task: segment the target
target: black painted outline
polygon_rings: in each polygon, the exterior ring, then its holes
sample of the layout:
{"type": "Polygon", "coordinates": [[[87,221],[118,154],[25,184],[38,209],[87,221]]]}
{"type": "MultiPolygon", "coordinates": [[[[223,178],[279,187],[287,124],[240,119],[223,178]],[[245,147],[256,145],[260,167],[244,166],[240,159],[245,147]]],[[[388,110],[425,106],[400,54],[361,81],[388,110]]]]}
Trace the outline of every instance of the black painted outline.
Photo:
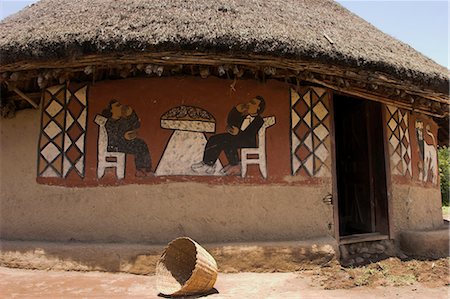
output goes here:
{"type": "MultiPolygon", "coordinates": [[[[66,87],[62,84],[60,89],[59,89],[53,94],[46,89],[42,94],[42,101],[41,120],[40,133],[38,141],[38,150],[37,173],[37,177],[42,177],[42,175],[50,166],[59,176],[57,177],[62,178],[62,170],[57,170],[52,164],[57,158],[59,156],[63,155],[64,137],[64,129],[55,120],[55,116],[61,113],[65,113],[65,105],[60,103],[56,96],[63,92],[64,94],[64,99],[66,95],[65,91],[66,87]],[[50,119],[50,121],[54,121],[57,126],[61,129],[61,132],[54,137],[55,138],[50,138],[44,131],[43,124],[43,120],[44,112],[50,119]],[[48,162],[43,156],[41,152],[50,142],[58,148],[60,152],[51,162],[48,162]],[[61,111],[60,111],[54,116],[52,116],[46,111],[53,101],[57,101],[62,107],[61,111]],[[63,134],[62,139],[62,147],[61,147],[53,142],[52,141],[61,134],[63,134]],[[45,160],[47,165],[44,168],[42,172],[39,171],[42,157],[45,160]],[[44,135],[49,141],[42,148],[41,145],[42,135],[44,135]],[[51,97],[48,103],[44,103],[45,95],[47,92],[51,97]]],[[[61,165],[62,169],[64,161],[63,160],[61,165]]],[[[64,123],[65,121],[65,114],[64,116],[64,123]]]]}
{"type": "MultiPolygon", "coordinates": [[[[398,127],[399,131],[402,130],[400,123],[393,118],[396,113],[400,113],[403,119],[408,112],[403,113],[401,109],[395,106],[389,105],[396,108],[395,113],[391,113],[391,112],[386,104],[386,109],[389,114],[390,115],[388,120],[386,123],[386,125],[389,129],[391,131],[388,138],[388,142],[391,146],[392,145],[390,141],[390,140],[393,134],[396,138],[397,138],[399,143],[398,143],[397,147],[393,149],[393,153],[389,155],[390,157],[388,158],[392,158],[392,154],[396,152],[397,148],[400,148],[400,161],[399,163],[404,160],[404,153],[401,148],[402,139],[401,141],[399,137],[395,136],[394,132],[398,127]],[[395,121],[396,125],[396,126],[393,131],[389,126],[389,122],[393,119],[395,121]]],[[[412,177],[412,173],[409,173],[408,168],[407,168],[404,174],[401,175],[406,176],[412,177]]],[[[408,127],[406,128],[405,132],[403,132],[405,137],[405,133],[406,131],[409,135],[409,119],[407,123],[408,127]]],[[[411,139],[410,137],[408,142],[408,146],[411,147],[411,139]]],[[[398,166],[398,162],[394,167],[395,170],[398,166]]],[[[407,164],[411,163],[412,157],[410,157],[410,162],[405,164],[407,164]]],[[[406,153],[407,155],[407,150],[406,153]]]]}
{"type": "MultiPolygon", "coordinates": [[[[324,106],[328,113],[327,114],[322,120],[319,120],[318,124],[311,129],[311,133],[313,134],[313,166],[313,170],[314,176],[315,176],[323,165],[325,165],[325,162],[320,159],[315,153],[317,148],[322,145],[328,150],[329,150],[326,146],[325,142],[326,140],[330,135],[330,130],[324,122],[329,115],[330,113],[330,109],[326,107],[326,105],[322,102],[324,101],[324,97],[328,94],[326,90],[323,95],[319,96],[315,90],[311,87],[311,89],[318,98],[318,99],[317,103],[313,106],[312,105],[312,96],[311,99],[311,111],[315,116],[314,109],[320,102],[324,106]],[[323,125],[328,131],[328,135],[323,138],[325,139],[321,140],[314,132],[314,128],[315,129],[321,125],[323,125]],[[318,170],[316,172],[315,169],[316,164],[315,162],[315,158],[319,159],[322,163],[322,164],[318,170]],[[316,136],[319,141],[319,142],[316,147],[315,145],[314,147],[314,136],[316,136]]],[[[311,119],[311,126],[312,124],[313,116],[311,119]]]]}
{"type": "Polygon", "coordinates": [[[289,105],[290,109],[289,118],[289,130],[290,150],[290,154],[289,152],[290,159],[291,175],[294,176],[295,174],[293,167],[293,155],[295,154],[292,149],[293,147],[293,143],[292,136],[293,132],[292,123],[292,112],[293,108],[292,101],[292,91],[296,91],[291,87],[289,89],[289,105]]]}
{"type": "MultiPolygon", "coordinates": [[[[168,144],[170,141],[176,130],[170,130],[172,131],[170,135],[170,136],[165,144],[164,149],[162,152],[162,154],[158,161],[156,167],[155,165],[154,172],[155,176],[156,176],[156,172],[158,168],[162,158],[163,157],[168,145],[168,144]]],[[[162,129],[164,129],[163,127],[162,129]]],[[[168,128],[167,130],[169,130],[168,128]]],[[[206,136],[205,137],[206,139],[206,136]]]]}
{"type": "MultiPolygon", "coordinates": [[[[97,129],[96,148],[96,158],[97,164],[96,162],[95,176],[96,180],[100,180],[104,177],[106,173],[106,169],[111,168],[115,168],[113,167],[105,167],[105,171],[102,177],[98,177],[98,173],[99,161],[98,157],[99,155],[99,149],[98,144],[99,140],[100,126],[96,123],[95,122],[95,116],[94,119],[91,121],[96,124],[97,129]]],[[[124,163],[124,179],[126,178],[127,164],[127,155],[125,152],[124,163]]],[[[117,178],[117,181],[121,181],[119,180],[121,179],[117,178]]],[[[86,164],[86,160],[85,158],[85,162],[86,164]]],[[[117,177],[117,173],[116,176],[117,177]]]]}
{"type": "MultiPolygon", "coordinates": [[[[98,157],[99,155],[99,149],[98,142],[99,144],[100,125],[98,125],[95,121],[95,116],[98,115],[102,115],[100,114],[96,114],[93,119],[92,122],[96,125],[97,129],[96,148],[96,158],[97,164],[96,162],[95,176],[95,180],[99,180],[103,179],[106,173],[106,169],[112,168],[116,168],[115,176],[117,177],[117,181],[123,180],[126,178],[127,168],[127,153],[121,152],[125,155],[124,158],[124,178],[120,180],[117,176],[117,167],[105,167],[105,171],[102,177],[98,177],[98,173],[99,161],[98,157]]],[[[88,122],[88,109],[86,112],[87,117],[86,120],[86,125],[85,142],[84,146],[86,147],[87,126],[88,122]]],[[[86,158],[84,161],[85,165],[84,166],[84,171],[86,168],[86,158]]],[[[86,101],[86,110],[88,105],[88,103],[87,98],[86,101]]],[[[87,89],[86,94],[88,91],[87,89]]],[[[107,144],[106,147],[108,146],[107,144]]]]}
{"type": "MultiPolygon", "coordinates": [[[[319,96],[315,90],[311,87],[307,87],[306,92],[301,94],[297,91],[296,91],[299,96],[299,101],[301,100],[305,104],[306,104],[303,98],[310,91],[309,107],[308,112],[311,113],[311,122],[309,125],[309,133],[299,138],[300,142],[299,146],[292,153],[292,134],[297,127],[300,126],[301,122],[307,123],[303,120],[304,116],[298,115],[302,118],[297,125],[292,129],[292,109],[298,114],[294,109],[294,105],[292,105],[292,88],[290,88],[290,107],[291,105],[290,122],[291,126],[290,130],[291,152],[291,172],[293,176],[298,174],[300,169],[304,169],[307,174],[311,177],[315,176],[322,167],[326,166],[325,162],[320,159],[315,153],[315,149],[314,136],[316,136],[319,141],[317,147],[321,146],[323,144],[326,149],[330,151],[326,144],[326,140],[330,135],[330,129],[325,123],[326,119],[329,118],[330,113],[331,113],[329,108],[326,104],[322,103],[327,96],[328,98],[328,91],[325,91],[322,96],[319,96]],[[295,153],[300,146],[304,143],[309,134],[310,134],[311,134],[312,149],[308,155],[303,160],[298,157],[295,153]],[[327,109],[328,113],[322,120],[318,119],[319,123],[315,126],[313,126],[313,118],[315,114],[313,110],[320,102],[327,109]],[[328,131],[328,135],[322,140],[314,133],[314,129],[321,125],[323,125],[328,131]],[[311,174],[308,170],[304,165],[303,161],[309,158],[312,155],[313,163],[313,168],[311,174]],[[302,163],[300,167],[294,173],[293,164],[293,159],[292,155],[295,155],[302,163]],[[319,159],[322,163],[321,167],[316,172],[315,168],[316,164],[315,158],[319,159]],[[313,105],[312,101],[312,97],[313,93],[317,96],[318,100],[316,104],[313,105]]],[[[296,134],[297,138],[299,136],[296,134]]]]}
{"type": "MultiPolygon", "coordinates": [[[[264,178],[258,163],[258,166],[259,172],[261,176],[265,181],[269,177],[267,169],[267,160],[268,162],[267,155],[267,138],[265,134],[264,148],[266,164],[266,172],[267,178],[264,178]]],[[[274,117],[274,124],[271,125],[265,128],[265,131],[270,128],[276,125],[276,117],[275,115],[271,115],[271,116],[262,117],[261,115],[264,122],[264,118],[267,118],[274,117]]],[[[241,169],[242,167],[242,149],[246,149],[245,148],[241,148],[240,154],[241,152],[241,169]]],[[[259,148],[259,130],[261,130],[261,127],[258,131],[258,147],[256,148],[259,148]]],[[[292,156],[291,155],[291,160],[292,160],[292,156]]],[[[292,164],[292,162],[291,161],[291,166],[292,164]]],[[[260,159],[260,157],[257,158],[260,159]]],[[[259,157],[259,154],[258,155],[259,157]]],[[[241,170],[242,172],[242,169],[241,170]]]]}
{"type": "Polygon", "coordinates": [[[85,157],[86,157],[85,151],[86,147],[87,121],[88,115],[87,107],[88,107],[87,99],[88,85],[84,85],[73,91],[67,90],[70,94],[69,100],[68,102],[66,98],[66,117],[68,112],[73,119],[73,123],[67,128],[66,118],[65,119],[65,127],[64,132],[68,135],[67,132],[74,126],[78,126],[84,136],[83,148],[81,150],[76,144],[76,140],[74,141],[68,136],[71,141],[71,143],[66,150],[64,148],[64,157],[67,157],[66,153],[70,148],[75,147],[79,150],[81,154],[79,158],[72,162],[68,157],[67,159],[71,164],[64,177],[66,179],[70,172],[75,171],[82,180],[85,176],[86,161],[85,157]],[[74,116],[68,108],[68,107],[72,100],[73,96],[83,107],[79,116],[76,118],[74,116]],[[80,100],[75,94],[79,91],[86,87],[86,91],[85,95],[86,99],[86,104],[83,104],[80,100]],[[80,115],[82,114],[83,110],[86,110],[86,115],[85,124],[86,128],[82,128],[78,121],[80,115]],[[81,173],[76,167],[76,165],[82,157],[84,158],[83,165],[83,170],[81,173]]]}
{"type": "Polygon", "coordinates": [[[88,127],[89,109],[88,110],[89,104],[88,97],[90,89],[90,85],[86,83],[85,88],[86,86],[85,101],[85,108],[86,112],[85,127],[84,133],[83,150],[83,155],[84,159],[83,164],[83,168],[82,179],[84,179],[86,175],[86,148],[88,127]]]}
{"type": "MultiPolygon", "coordinates": [[[[313,155],[314,149],[314,145],[312,140],[312,148],[313,148],[307,156],[306,156],[304,160],[297,156],[296,152],[298,148],[304,144],[308,136],[308,134],[306,134],[300,138],[296,133],[296,135],[300,142],[298,147],[295,149],[294,154],[301,162],[301,166],[297,169],[293,175],[297,175],[300,170],[300,169],[304,169],[307,174],[311,177],[313,176],[304,165],[303,161],[304,161],[312,155],[313,155]]],[[[305,105],[306,103],[303,98],[306,94],[312,90],[309,86],[305,93],[301,94],[297,92],[299,96],[299,101],[302,101],[305,105]]],[[[300,115],[294,110],[297,114],[301,118],[298,124],[293,128],[291,128],[291,131],[294,131],[301,123],[302,122],[307,123],[304,121],[304,117],[306,114],[302,116],[300,115]]],[[[309,124],[309,134],[313,135],[312,134],[312,114],[311,117],[311,124],[309,124]]],[[[312,103],[311,97],[313,96],[310,96],[310,105],[309,107],[311,107],[311,101],[312,103]]],[[[309,109],[307,113],[312,111],[312,108],[309,108],[309,109]]],[[[292,106],[292,109],[294,109],[294,106],[292,106]]],[[[314,156],[313,158],[313,164],[314,162],[314,156]]],[[[310,137],[313,139],[314,136],[310,137]]],[[[313,166],[313,170],[314,172],[314,168],[313,166]]],[[[292,122],[291,125],[292,127],[292,122]]]]}

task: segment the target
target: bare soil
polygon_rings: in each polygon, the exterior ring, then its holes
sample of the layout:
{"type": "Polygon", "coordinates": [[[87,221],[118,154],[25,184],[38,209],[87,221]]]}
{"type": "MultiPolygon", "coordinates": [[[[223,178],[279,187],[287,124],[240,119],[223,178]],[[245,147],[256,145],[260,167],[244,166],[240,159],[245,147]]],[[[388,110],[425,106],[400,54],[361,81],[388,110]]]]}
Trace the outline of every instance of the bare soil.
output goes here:
{"type": "MultiPolygon", "coordinates": [[[[343,283],[351,275],[355,275],[351,280],[358,281],[360,273],[349,274],[349,269],[342,270],[337,267],[324,267],[322,274],[324,279],[318,279],[319,272],[314,275],[314,270],[284,273],[237,273],[233,274],[219,273],[218,279],[212,291],[207,294],[183,298],[207,298],[216,299],[257,298],[285,299],[304,298],[333,298],[337,299],[360,298],[380,298],[449,299],[448,286],[428,287],[419,282],[404,286],[386,286],[370,287],[370,283],[355,287],[355,283],[347,285],[343,283]],[[336,279],[339,283],[334,284],[333,287],[349,287],[345,289],[323,289],[331,286],[332,275],[337,274],[331,269],[336,269],[337,273],[342,273],[341,278],[336,279]]],[[[157,279],[155,275],[137,275],[122,273],[59,271],[50,271],[15,269],[0,267],[0,298],[7,298],[127,298],[151,298],[160,299],[156,285],[157,279]]],[[[397,280],[397,285],[405,284],[403,279],[397,280]]],[[[397,277],[391,274],[386,277],[397,277]]],[[[416,266],[413,262],[412,267],[416,266]]]]}
{"type": "Polygon", "coordinates": [[[310,275],[313,286],[320,286],[325,289],[331,290],[338,289],[347,289],[364,286],[370,287],[391,286],[395,287],[410,286],[419,283],[426,287],[433,288],[446,286],[450,286],[450,258],[443,258],[436,260],[420,260],[414,259],[401,261],[399,258],[389,258],[385,260],[363,266],[346,268],[335,262],[317,268],[299,271],[301,276],[310,275]]]}

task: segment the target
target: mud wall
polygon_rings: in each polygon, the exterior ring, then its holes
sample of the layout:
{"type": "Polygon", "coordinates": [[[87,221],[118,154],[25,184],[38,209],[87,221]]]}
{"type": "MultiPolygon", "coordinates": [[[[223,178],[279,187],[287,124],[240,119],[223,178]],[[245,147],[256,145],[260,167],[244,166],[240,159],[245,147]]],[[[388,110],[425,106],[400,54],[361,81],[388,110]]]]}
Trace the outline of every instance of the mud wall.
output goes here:
{"type": "Polygon", "coordinates": [[[419,113],[413,113],[390,106],[386,106],[386,134],[389,153],[391,196],[390,213],[392,237],[397,238],[400,231],[405,230],[423,230],[437,228],[443,224],[441,197],[439,183],[439,178],[437,154],[437,125],[431,118],[419,113]]]}
{"type": "Polygon", "coordinates": [[[394,237],[397,238],[400,231],[405,230],[423,230],[437,228],[443,224],[442,208],[440,190],[435,188],[426,188],[420,185],[406,184],[393,184],[392,189],[393,204],[392,205],[392,214],[391,219],[393,220],[392,229],[394,233],[394,237]]]}
{"type": "MultiPolygon", "coordinates": [[[[327,89],[302,87],[296,91],[286,84],[272,81],[265,83],[240,81],[234,87],[232,80],[198,79],[151,79],[123,80],[98,83],[94,86],[76,85],[66,90],[62,87],[51,88],[45,95],[43,111],[31,110],[19,111],[14,119],[3,119],[1,123],[1,203],[0,234],[3,239],[17,240],[164,243],[178,236],[188,235],[202,242],[296,240],[334,235],[333,207],[329,201],[332,191],[332,114],[327,89]],[[247,174],[243,177],[239,172],[221,173],[221,169],[230,161],[222,151],[212,172],[195,173],[190,166],[202,156],[203,149],[190,144],[182,154],[194,148],[197,156],[166,154],[176,130],[199,133],[195,117],[186,124],[178,112],[171,114],[171,109],[183,106],[200,107],[203,122],[214,119],[214,130],[207,124],[200,124],[202,147],[213,135],[226,132],[229,109],[252,99],[257,95],[264,96],[267,104],[262,117],[274,117],[276,121],[267,130],[265,137],[266,177],[257,165],[249,165],[247,174]],[[135,153],[126,153],[123,177],[119,177],[117,166],[105,168],[105,173],[99,174],[99,147],[108,142],[99,138],[101,125],[95,120],[98,115],[108,118],[103,112],[110,105],[112,98],[123,104],[118,112],[127,114],[128,107],[139,116],[140,126],[137,136],[146,142],[152,162],[151,175],[138,176],[135,153]],[[161,94],[149,93],[160,88],[161,94]],[[166,165],[161,167],[166,155],[166,165]]],[[[388,177],[390,224],[391,237],[396,238],[401,230],[434,228],[442,224],[441,207],[435,148],[436,125],[431,119],[386,105],[384,117],[389,170],[388,177]]],[[[184,136],[171,147],[172,151],[197,139],[184,136]]]]}
{"type": "MultiPolygon", "coordinates": [[[[53,95],[46,95],[48,120],[39,111],[29,110],[18,112],[15,118],[2,120],[1,133],[1,210],[0,231],[2,239],[17,240],[41,240],[62,241],[164,243],[178,236],[188,235],[202,242],[297,240],[333,235],[333,207],[323,200],[332,190],[330,166],[330,157],[324,154],[324,148],[320,149],[325,163],[319,164],[317,159],[307,166],[292,163],[291,122],[289,113],[293,96],[298,100],[299,95],[291,95],[287,85],[278,83],[273,86],[256,86],[259,92],[251,94],[247,91],[227,104],[223,111],[221,103],[213,114],[217,122],[217,131],[222,133],[226,125],[226,115],[231,107],[265,91],[283,95],[268,100],[265,116],[275,115],[277,124],[267,130],[267,178],[264,178],[256,165],[251,165],[245,178],[235,174],[220,176],[157,175],[141,178],[135,177],[136,167],[131,154],[127,155],[125,179],[119,180],[114,169],[107,169],[100,179],[97,175],[98,138],[99,130],[93,119],[110,102],[110,96],[101,101],[100,96],[94,97],[84,116],[83,108],[75,107],[71,97],[82,98],[75,87],[61,98],[67,100],[66,107],[73,106],[70,111],[79,111],[69,116],[77,120],[76,128],[83,128],[82,117],[86,116],[87,127],[84,147],[80,142],[83,132],[72,133],[74,125],[68,126],[68,115],[60,116],[61,109],[58,105],[48,106],[58,90],[53,88],[53,95]],[[58,143],[60,124],[67,125],[66,142],[58,143]],[[75,145],[86,158],[84,168],[80,168],[80,153],[73,154],[75,145]],[[65,152],[60,162],[52,155],[60,150],[65,152]],[[64,168],[66,156],[70,161],[69,168],[64,168]],[[59,127],[48,127],[54,121],[59,127]],[[42,131],[46,133],[46,139],[42,138],[42,131]]],[[[160,108],[163,113],[156,114],[154,128],[142,130],[142,138],[147,140],[154,161],[161,158],[165,143],[171,138],[171,132],[160,127],[160,118],[172,106],[160,108]],[[160,139],[150,138],[151,134],[162,134],[160,139]]],[[[153,101],[145,101],[138,105],[134,102],[125,103],[133,107],[143,123],[149,114],[142,107],[155,105],[153,101]]],[[[185,104],[186,98],[177,98],[173,106],[185,104]]],[[[307,135],[307,128],[302,128],[297,135],[307,135]]],[[[225,167],[227,159],[222,153],[220,159],[225,167]]],[[[151,169],[153,173],[157,167],[156,162],[151,169]]],[[[329,141],[328,133],[325,137],[327,146],[329,141]]],[[[314,158],[314,149],[308,155],[314,158]]],[[[231,81],[225,84],[227,90],[231,81]]]]}

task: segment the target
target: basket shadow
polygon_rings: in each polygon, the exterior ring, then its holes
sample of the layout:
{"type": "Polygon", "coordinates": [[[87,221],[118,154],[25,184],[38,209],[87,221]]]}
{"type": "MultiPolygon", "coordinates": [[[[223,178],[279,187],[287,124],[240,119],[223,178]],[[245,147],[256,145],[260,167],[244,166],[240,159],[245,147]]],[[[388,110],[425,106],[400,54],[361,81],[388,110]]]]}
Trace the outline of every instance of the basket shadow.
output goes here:
{"type": "Polygon", "coordinates": [[[204,293],[192,295],[182,296],[175,296],[165,295],[161,293],[158,294],[158,297],[167,298],[181,298],[192,299],[206,297],[210,295],[219,294],[219,291],[215,288],[214,288],[209,291],[204,293]]]}

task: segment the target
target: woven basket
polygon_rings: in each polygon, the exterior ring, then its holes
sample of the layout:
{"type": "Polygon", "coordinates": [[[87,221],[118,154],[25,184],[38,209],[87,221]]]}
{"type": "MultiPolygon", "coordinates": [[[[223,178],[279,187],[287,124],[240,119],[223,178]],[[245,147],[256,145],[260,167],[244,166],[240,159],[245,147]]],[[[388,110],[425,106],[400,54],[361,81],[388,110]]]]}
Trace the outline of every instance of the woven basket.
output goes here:
{"type": "Polygon", "coordinates": [[[157,290],[164,295],[175,296],[180,296],[206,293],[212,289],[217,278],[217,264],[213,257],[202,247],[193,240],[187,237],[182,237],[174,240],[168,244],[156,266],[156,276],[157,290]]]}

